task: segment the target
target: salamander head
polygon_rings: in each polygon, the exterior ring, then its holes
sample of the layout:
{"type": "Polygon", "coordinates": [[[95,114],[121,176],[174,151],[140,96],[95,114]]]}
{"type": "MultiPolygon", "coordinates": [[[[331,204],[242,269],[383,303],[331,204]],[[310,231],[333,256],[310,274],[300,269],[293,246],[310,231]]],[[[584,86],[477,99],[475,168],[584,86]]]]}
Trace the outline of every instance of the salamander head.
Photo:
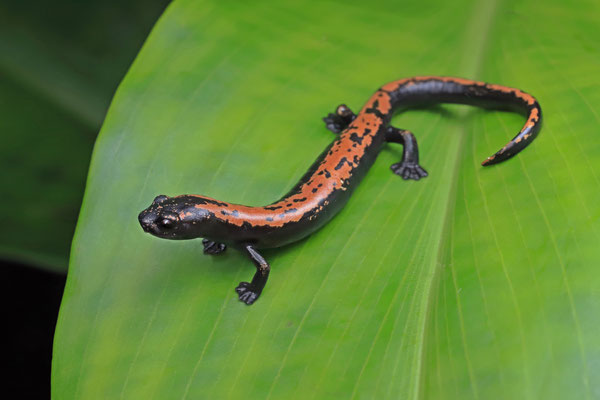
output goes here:
{"type": "Polygon", "coordinates": [[[199,229],[203,222],[209,220],[209,214],[206,210],[194,207],[194,205],[187,201],[185,196],[171,197],[160,195],[154,199],[153,203],[139,214],[138,219],[144,231],[161,238],[171,239],[175,240],[182,239],[191,239],[203,236],[199,229]]]}

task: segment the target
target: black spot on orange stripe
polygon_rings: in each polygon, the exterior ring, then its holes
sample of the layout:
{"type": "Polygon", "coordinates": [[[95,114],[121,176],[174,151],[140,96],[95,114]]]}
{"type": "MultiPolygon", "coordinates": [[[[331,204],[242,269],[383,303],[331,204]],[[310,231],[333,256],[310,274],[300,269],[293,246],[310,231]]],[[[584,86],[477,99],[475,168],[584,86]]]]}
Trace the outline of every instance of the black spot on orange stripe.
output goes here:
{"type": "Polygon", "coordinates": [[[379,100],[375,100],[372,104],[372,107],[366,109],[365,112],[369,114],[372,114],[376,116],[381,119],[383,119],[385,117],[384,113],[382,113],[379,107],[379,100]]]}
{"type": "Polygon", "coordinates": [[[339,162],[334,168],[335,170],[339,170],[347,161],[346,157],[343,157],[339,162]]]}
{"type": "MultiPolygon", "coordinates": [[[[363,138],[355,133],[353,132],[350,136],[350,140],[356,144],[361,145],[363,141],[363,138]]],[[[355,147],[354,144],[353,147],[355,147]]]]}

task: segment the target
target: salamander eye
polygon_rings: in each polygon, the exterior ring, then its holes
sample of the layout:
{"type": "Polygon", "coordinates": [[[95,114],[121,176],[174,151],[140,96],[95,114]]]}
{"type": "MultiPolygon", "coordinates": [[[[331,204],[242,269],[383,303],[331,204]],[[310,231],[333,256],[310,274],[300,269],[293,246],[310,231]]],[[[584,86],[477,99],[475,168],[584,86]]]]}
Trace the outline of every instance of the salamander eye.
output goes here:
{"type": "Polygon", "coordinates": [[[168,218],[164,218],[157,224],[161,227],[164,228],[171,228],[174,226],[174,222],[173,220],[168,218]]]}

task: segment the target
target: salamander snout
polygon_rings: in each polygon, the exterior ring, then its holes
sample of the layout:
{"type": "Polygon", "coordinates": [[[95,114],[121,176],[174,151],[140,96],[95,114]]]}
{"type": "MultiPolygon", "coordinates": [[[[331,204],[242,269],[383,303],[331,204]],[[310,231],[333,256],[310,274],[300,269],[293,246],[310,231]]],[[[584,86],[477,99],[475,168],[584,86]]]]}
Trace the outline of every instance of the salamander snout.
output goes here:
{"type": "Polygon", "coordinates": [[[176,210],[170,210],[174,207],[164,207],[164,201],[168,198],[165,196],[158,196],[151,206],[141,212],[138,216],[138,220],[143,230],[156,236],[163,237],[167,237],[174,236],[179,229],[179,216],[176,210]]]}
{"type": "Polygon", "coordinates": [[[204,233],[203,229],[206,225],[204,222],[208,216],[207,212],[200,208],[196,208],[194,203],[191,202],[189,196],[183,196],[169,197],[164,195],[160,195],[155,198],[150,206],[139,213],[138,218],[139,223],[144,231],[154,236],[162,238],[175,240],[190,239],[201,237],[204,233]]]}
{"type": "Polygon", "coordinates": [[[175,226],[178,221],[178,217],[176,214],[167,212],[158,212],[150,208],[143,211],[138,215],[138,219],[143,230],[150,233],[157,234],[161,232],[166,232],[175,227],[175,226]]]}
{"type": "Polygon", "coordinates": [[[138,215],[138,219],[141,226],[144,231],[150,233],[152,230],[152,226],[156,219],[156,215],[155,215],[148,210],[144,210],[138,215]]]}
{"type": "Polygon", "coordinates": [[[202,206],[206,204],[205,198],[198,196],[185,195],[172,197],[161,195],[155,197],[150,206],[138,214],[138,220],[143,230],[154,236],[166,239],[180,240],[185,239],[194,239],[200,237],[211,237],[213,228],[215,224],[209,216],[213,215],[202,206]]]}
{"type": "MultiPolygon", "coordinates": [[[[155,197],[153,201],[151,206],[144,210],[138,215],[138,219],[140,224],[145,232],[153,233],[153,227],[157,227],[157,223],[160,219],[161,209],[160,205],[170,198],[165,195],[160,195],[155,197]]],[[[164,220],[168,226],[169,221],[164,220]]]]}

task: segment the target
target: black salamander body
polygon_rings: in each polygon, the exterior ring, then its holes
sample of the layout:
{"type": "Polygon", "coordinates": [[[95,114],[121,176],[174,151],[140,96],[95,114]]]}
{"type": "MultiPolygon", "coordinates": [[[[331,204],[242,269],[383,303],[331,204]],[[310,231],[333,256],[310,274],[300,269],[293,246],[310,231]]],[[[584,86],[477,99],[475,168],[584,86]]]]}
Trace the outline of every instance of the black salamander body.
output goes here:
{"type": "Polygon", "coordinates": [[[242,282],[236,289],[240,299],[247,304],[252,304],[262,292],[270,271],[269,263],[259,254],[258,249],[283,246],[309,235],[324,225],[345,205],[353,191],[372,165],[386,142],[403,144],[403,156],[401,161],[391,166],[392,171],[405,179],[418,180],[427,176],[427,172],[420,166],[416,139],[410,131],[395,128],[388,125],[395,111],[410,108],[425,107],[441,103],[467,104],[489,108],[508,108],[525,115],[527,120],[524,126],[509,143],[481,164],[486,166],[508,159],[526,147],[537,135],[541,126],[541,108],[534,97],[517,89],[458,78],[429,76],[398,80],[387,84],[377,90],[357,115],[344,105],[339,105],[335,112],[324,118],[327,128],[340,135],[325,150],[293,189],[279,201],[263,207],[252,207],[234,204],[196,195],[169,197],[162,195],[155,198],[152,205],[139,214],[139,220],[144,230],[158,237],[169,239],[186,239],[203,238],[204,252],[208,254],[222,253],[229,244],[245,252],[258,268],[252,282],[242,282]]]}

